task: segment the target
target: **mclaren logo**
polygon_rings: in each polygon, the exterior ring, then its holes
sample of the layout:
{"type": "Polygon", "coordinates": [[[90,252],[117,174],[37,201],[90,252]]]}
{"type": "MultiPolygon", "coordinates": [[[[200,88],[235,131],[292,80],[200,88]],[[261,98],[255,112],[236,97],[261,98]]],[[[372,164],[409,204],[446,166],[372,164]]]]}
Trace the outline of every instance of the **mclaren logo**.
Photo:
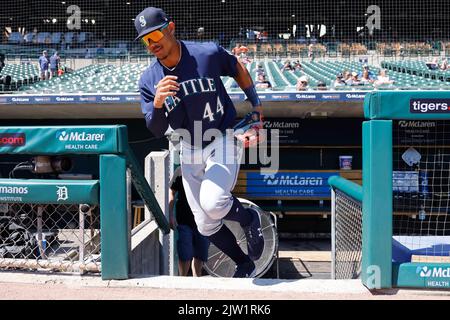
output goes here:
{"type": "Polygon", "coordinates": [[[57,100],[55,101],[62,102],[74,102],[75,100],[75,98],[73,97],[68,97],[60,96],[62,97],[58,97],[54,98],[57,100]]]}
{"type": "Polygon", "coordinates": [[[432,267],[430,268],[426,266],[422,266],[424,267],[418,267],[416,271],[416,272],[420,277],[425,278],[433,277],[442,278],[450,278],[450,266],[449,268],[439,267],[432,267]]]}
{"type": "Polygon", "coordinates": [[[279,121],[275,121],[267,120],[269,121],[265,121],[264,124],[265,128],[272,129],[296,129],[300,127],[300,123],[298,122],[293,122],[279,121]]]}
{"type": "Polygon", "coordinates": [[[436,122],[428,121],[399,121],[399,123],[398,123],[401,128],[432,128],[436,127],[436,122]]]}
{"type": "Polygon", "coordinates": [[[98,133],[74,132],[68,132],[64,130],[61,130],[56,132],[56,137],[59,141],[64,142],[70,141],[73,142],[84,142],[86,141],[91,142],[89,141],[99,142],[104,141],[105,137],[105,134],[101,133],[102,134],[98,133]]]}
{"type": "Polygon", "coordinates": [[[316,95],[312,94],[296,94],[296,98],[299,99],[316,99],[316,95]]]}
{"type": "Polygon", "coordinates": [[[349,99],[363,99],[365,98],[365,94],[346,94],[346,97],[349,99]]]}
{"type": "Polygon", "coordinates": [[[62,131],[62,132],[57,133],[57,137],[59,141],[67,141],[69,138],[69,136],[66,131],[62,131]]]}
{"type": "Polygon", "coordinates": [[[324,181],[322,177],[312,177],[290,176],[283,176],[285,175],[277,176],[273,175],[264,175],[264,180],[268,186],[324,186],[324,181]]]}
{"type": "Polygon", "coordinates": [[[14,102],[30,102],[30,98],[12,97],[14,98],[10,99],[14,102]]]}
{"type": "Polygon", "coordinates": [[[430,268],[429,270],[427,266],[423,266],[425,267],[418,267],[417,272],[420,276],[420,277],[424,278],[425,277],[430,277],[431,275],[432,270],[430,268]]]}

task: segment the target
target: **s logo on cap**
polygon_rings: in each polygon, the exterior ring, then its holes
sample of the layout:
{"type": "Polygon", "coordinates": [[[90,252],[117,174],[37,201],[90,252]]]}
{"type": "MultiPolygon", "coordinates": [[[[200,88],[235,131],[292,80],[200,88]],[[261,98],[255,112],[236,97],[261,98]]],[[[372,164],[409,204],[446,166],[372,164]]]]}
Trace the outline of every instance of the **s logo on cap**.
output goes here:
{"type": "Polygon", "coordinates": [[[140,16],[139,19],[139,20],[141,27],[145,27],[146,25],[146,21],[144,16],[140,16]]]}

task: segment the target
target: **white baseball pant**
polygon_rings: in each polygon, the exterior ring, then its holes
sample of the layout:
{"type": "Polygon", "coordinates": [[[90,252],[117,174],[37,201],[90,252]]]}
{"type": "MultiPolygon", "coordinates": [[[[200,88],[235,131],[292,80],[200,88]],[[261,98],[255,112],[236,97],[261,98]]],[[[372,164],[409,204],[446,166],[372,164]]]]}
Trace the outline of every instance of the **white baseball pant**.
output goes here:
{"type": "Polygon", "coordinates": [[[243,152],[242,143],[232,136],[227,135],[213,141],[209,145],[204,148],[196,148],[182,141],[180,155],[183,185],[186,194],[187,200],[193,213],[199,232],[205,236],[210,236],[219,230],[223,224],[222,220],[227,214],[232,207],[233,201],[231,191],[234,187],[236,182],[240,166],[241,159],[243,152]]]}

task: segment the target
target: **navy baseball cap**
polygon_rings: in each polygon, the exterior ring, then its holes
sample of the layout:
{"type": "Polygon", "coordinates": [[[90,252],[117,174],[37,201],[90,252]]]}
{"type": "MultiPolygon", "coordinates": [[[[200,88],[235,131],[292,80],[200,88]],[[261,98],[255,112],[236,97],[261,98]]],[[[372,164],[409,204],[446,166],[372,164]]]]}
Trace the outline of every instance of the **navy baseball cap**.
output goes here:
{"type": "Polygon", "coordinates": [[[148,7],[141,12],[137,15],[134,22],[138,35],[135,40],[137,40],[146,34],[161,28],[163,26],[169,22],[169,19],[165,12],[162,9],[153,7],[148,7]]]}

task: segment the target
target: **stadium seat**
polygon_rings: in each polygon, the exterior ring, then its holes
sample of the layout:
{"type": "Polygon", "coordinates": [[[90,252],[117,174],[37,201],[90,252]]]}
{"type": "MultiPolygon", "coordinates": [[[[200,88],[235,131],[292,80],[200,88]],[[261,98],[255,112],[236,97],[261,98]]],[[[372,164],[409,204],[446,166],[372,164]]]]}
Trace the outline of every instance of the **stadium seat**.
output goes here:
{"type": "Polygon", "coordinates": [[[13,32],[9,35],[8,40],[8,42],[11,43],[22,43],[23,41],[23,37],[21,33],[19,32],[13,32]]]}
{"type": "Polygon", "coordinates": [[[61,41],[62,33],[60,32],[55,32],[51,34],[51,38],[50,43],[53,44],[59,44],[61,41]]]}
{"type": "Polygon", "coordinates": [[[50,40],[51,34],[47,32],[41,32],[36,35],[36,42],[39,44],[45,44],[50,42],[50,40]]]}
{"type": "Polygon", "coordinates": [[[83,44],[87,42],[92,37],[92,33],[88,32],[80,32],[78,36],[77,41],[79,44],[83,44]]]}
{"type": "Polygon", "coordinates": [[[27,33],[24,37],[25,44],[26,43],[32,43],[34,41],[36,34],[37,33],[27,33]]]}
{"type": "MultiPolygon", "coordinates": [[[[259,62],[254,60],[246,66],[253,80],[257,78],[255,70],[259,63],[263,64],[267,78],[272,84],[272,90],[294,90],[299,77],[305,75],[309,77],[309,85],[313,88],[320,82],[324,82],[328,88],[338,90],[387,90],[398,89],[447,90],[450,86],[450,72],[435,71],[431,72],[423,61],[402,60],[398,61],[382,61],[380,66],[389,70],[388,75],[395,84],[378,86],[371,85],[359,86],[347,86],[336,88],[332,87],[337,74],[347,71],[361,73],[363,66],[363,62],[337,60],[307,61],[301,61],[302,69],[294,72],[281,70],[284,64],[284,60],[278,60],[264,59],[259,62]]],[[[135,63],[127,63],[119,66],[106,63],[117,59],[113,52],[108,52],[102,57],[104,64],[95,64],[47,81],[38,81],[39,71],[37,67],[32,65],[9,65],[3,70],[12,76],[14,83],[11,87],[15,87],[24,92],[36,93],[41,92],[51,93],[74,92],[106,92],[138,92],[138,82],[140,75],[148,64],[148,55],[136,58],[135,63]]],[[[232,77],[223,77],[222,80],[226,88],[231,91],[240,90],[232,77]]],[[[290,52],[301,48],[301,44],[281,46],[273,45],[272,49],[276,52],[283,50],[290,52]]],[[[370,66],[370,71],[376,75],[381,68],[370,66]]]]}
{"type": "Polygon", "coordinates": [[[136,64],[129,64],[118,68],[111,65],[91,65],[78,70],[72,73],[65,74],[60,77],[54,78],[48,81],[43,81],[27,86],[21,88],[21,91],[31,92],[57,92],[61,93],[78,92],[100,93],[111,92],[138,92],[138,82],[140,75],[146,67],[146,65],[136,64]]]}
{"type": "Polygon", "coordinates": [[[64,35],[64,42],[67,44],[72,44],[74,40],[75,34],[74,32],[66,32],[64,35]]]}
{"type": "Polygon", "coordinates": [[[4,87],[3,89],[12,91],[17,89],[24,85],[30,84],[35,82],[39,75],[39,70],[37,66],[28,64],[18,64],[20,65],[12,64],[7,64],[4,69],[0,72],[0,76],[4,76],[8,75],[11,76],[11,84],[8,88],[4,87]]]}

